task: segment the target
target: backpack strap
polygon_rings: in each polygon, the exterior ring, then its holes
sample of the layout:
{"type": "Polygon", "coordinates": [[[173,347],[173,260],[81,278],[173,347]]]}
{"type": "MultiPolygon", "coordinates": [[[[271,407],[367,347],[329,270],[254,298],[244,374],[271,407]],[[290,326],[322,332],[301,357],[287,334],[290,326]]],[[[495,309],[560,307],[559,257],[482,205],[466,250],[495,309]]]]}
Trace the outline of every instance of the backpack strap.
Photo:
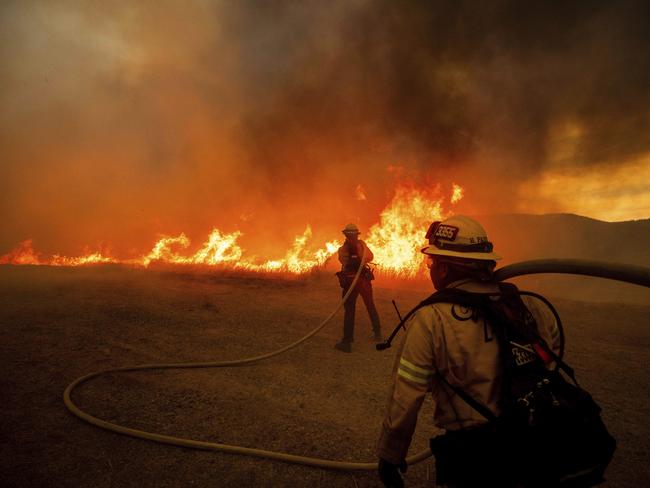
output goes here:
{"type": "Polygon", "coordinates": [[[484,417],[487,421],[493,421],[497,419],[497,417],[490,409],[463,390],[462,389],[451,384],[440,372],[436,372],[437,377],[456,394],[463,400],[472,408],[484,417]]]}

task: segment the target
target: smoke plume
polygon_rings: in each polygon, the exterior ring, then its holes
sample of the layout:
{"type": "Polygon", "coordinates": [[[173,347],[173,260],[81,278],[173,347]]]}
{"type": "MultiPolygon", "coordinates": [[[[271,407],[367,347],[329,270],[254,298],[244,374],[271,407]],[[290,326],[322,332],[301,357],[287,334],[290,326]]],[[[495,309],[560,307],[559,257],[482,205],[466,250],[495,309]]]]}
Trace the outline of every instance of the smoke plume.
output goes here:
{"type": "Polygon", "coordinates": [[[371,226],[397,182],[451,190],[454,181],[466,188],[461,210],[470,213],[564,210],[561,192],[543,192],[535,183],[570,173],[605,182],[611,168],[644,167],[633,186],[616,187],[607,197],[614,203],[629,187],[647,198],[648,187],[637,182],[647,174],[650,148],[649,3],[641,1],[516,2],[424,1],[207,1],[151,2],[7,1],[0,8],[0,212],[4,215],[0,251],[30,237],[45,252],[76,253],[82,245],[110,246],[119,254],[144,252],[159,234],[205,237],[214,225],[226,231],[242,230],[245,246],[259,254],[271,253],[276,243],[289,241],[311,223],[316,238],[329,237],[349,221],[371,226]],[[366,199],[356,198],[361,185],[366,199]]]}

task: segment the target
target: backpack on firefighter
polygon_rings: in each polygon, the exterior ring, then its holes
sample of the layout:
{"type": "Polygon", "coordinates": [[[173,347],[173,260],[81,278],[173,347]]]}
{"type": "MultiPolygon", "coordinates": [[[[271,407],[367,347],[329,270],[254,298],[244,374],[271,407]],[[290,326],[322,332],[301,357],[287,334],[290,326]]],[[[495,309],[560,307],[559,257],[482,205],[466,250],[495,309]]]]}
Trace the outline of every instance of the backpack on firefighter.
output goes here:
{"type": "Polygon", "coordinates": [[[560,318],[553,306],[543,297],[534,293],[520,291],[512,284],[500,283],[500,293],[474,293],[456,289],[445,289],[433,294],[407,315],[403,322],[422,306],[443,302],[457,304],[474,310],[476,318],[482,316],[492,329],[494,337],[499,341],[502,370],[502,389],[499,416],[438,373],[441,386],[452,391],[488,421],[479,427],[449,431],[431,440],[431,448],[436,460],[437,483],[462,486],[539,487],[590,487],[603,481],[603,475],[617,445],[600,418],[600,408],[590,395],[578,385],[573,370],[562,360],[564,339],[560,318]],[[557,356],[539,335],[535,320],[521,299],[521,295],[530,295],[542,300],[552,311],[560,331],[560,352],[557,356]]]}
{"type": "MultiPolygon", "coordinates": [[[[357,245],[346,241],[343,245],[347,248],[348,256],[348,262],[341,271],[335,273],[339,282],[340,287],[343,289],[349,288],[361,264],[361,256],[359,255],[357,245]]],[[[367,263],[365,263],[361,272],[360,278],[370,281],[375,280],[373,268],[367,263]]]]}

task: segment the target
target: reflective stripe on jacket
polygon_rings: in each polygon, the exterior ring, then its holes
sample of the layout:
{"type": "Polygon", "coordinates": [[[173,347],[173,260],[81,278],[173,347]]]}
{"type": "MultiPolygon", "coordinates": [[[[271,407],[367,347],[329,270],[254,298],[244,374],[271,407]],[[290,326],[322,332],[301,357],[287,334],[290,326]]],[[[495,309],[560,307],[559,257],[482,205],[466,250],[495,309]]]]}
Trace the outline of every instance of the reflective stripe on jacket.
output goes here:
{"type": "MultiPolygon", "coordinates": [[[[387,410],[378,444],[378,457],[398,465],[406,456],[416,424],[418,413],[427,391],[431,391],[434,408],[434,424],[439,428],[455,430],[474,426],[486,422],[485,418],[434,378],[437,370],[450,382],[460,387],[495,413],[499,415],[500,380],[501,369],[497,337],[486,341],[486,330],[491,335],[491,327],[485,327],[484,319],[472,320],[472,311],[450,303],[438,303],[420,308],[407,323],[407,330],[397,353],[393,370],[393,383],[389,393],[387,410]]],[[[521,296],[524,302],[536,320],[540,336],[557,352],[559,348],[559,332],[553,315],[543,303],[531,297],[521,296]]],[[[497,284],[461,281],[449,286],[476,292],[499,292],[497,284]]]]}

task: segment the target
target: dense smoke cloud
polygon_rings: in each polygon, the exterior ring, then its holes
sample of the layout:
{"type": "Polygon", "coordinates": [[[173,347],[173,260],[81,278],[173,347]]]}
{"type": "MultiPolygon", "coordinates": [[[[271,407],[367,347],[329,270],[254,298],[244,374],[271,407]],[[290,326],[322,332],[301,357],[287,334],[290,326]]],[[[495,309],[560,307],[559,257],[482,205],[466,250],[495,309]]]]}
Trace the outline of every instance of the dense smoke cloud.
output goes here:
{"type": "Polygon", "coordinates": [[[247,244],[261,253],[270,252],[267,244],[292,238],[311,222],[316,235],[330,236],[347,221],[372,224],[396,181],[411,180],[425,186],[440,182],[444,192],[455,180],[468,188],[464,211],[483,213],[519,210],[519,189],[549,171],[583,168],[585,173],[637,160],[650,151],[649,4],[645,2],[461,2],[457,1],[197,2],[3,2],[0,14],[0,148],[0,210],[6,218],[0,238],[2,251],[28,236],[47,251],[76,252],[78,245],[111,242],[120,252],[143,252],[158,233],[177,234],[183,231],[199,240],[214,226],[256,237],[247,244]],[[361,183],[368,198],[358,202],[354,190],[361,183]]]}

